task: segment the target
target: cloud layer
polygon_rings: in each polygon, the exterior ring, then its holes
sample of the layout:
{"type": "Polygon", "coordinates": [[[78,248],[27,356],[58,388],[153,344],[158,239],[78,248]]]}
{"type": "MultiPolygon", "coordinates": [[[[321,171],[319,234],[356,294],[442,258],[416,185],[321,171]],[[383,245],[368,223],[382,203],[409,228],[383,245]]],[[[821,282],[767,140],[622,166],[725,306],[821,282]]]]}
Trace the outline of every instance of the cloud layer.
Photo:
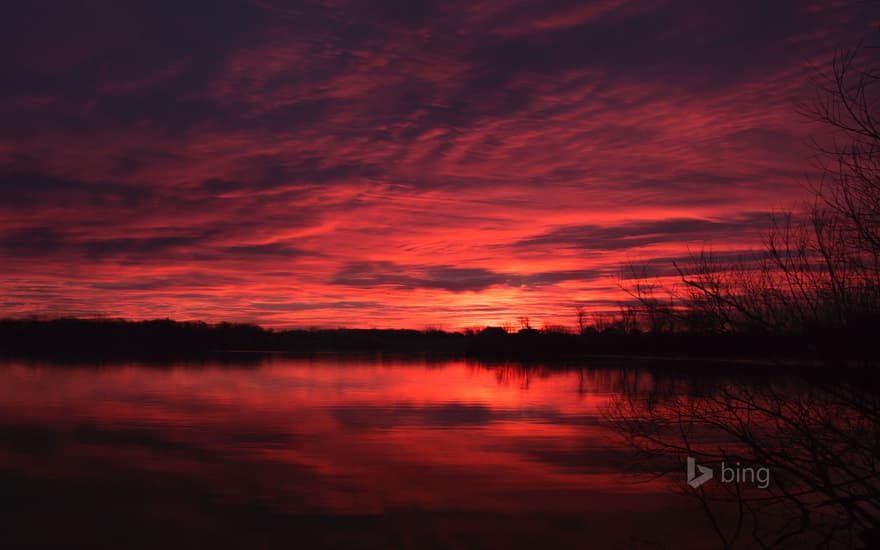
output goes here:
{"type": "Polygon", "coordinates": [[[809,97],[809,65],[826,65],[836,48],[849,46],[879,21],[862,3],[740,2],[726,4],[653,1],[376,2],[325,1],[286,3],[262,2],[36,3],[13,7],[0,25],[0,62],[5,80],[0,112],[0,252],[3,256],[1,314],[157,316],[260,322],[272,326],[463,326],[502,323],[526,314],[539,322],[571,324],[575,304],[606,304],[620,295],[614,278],[623,262],[678,257],[706,245],[721,253],[746,249],[755,243],[771,209],[795,205],[810,169],[807,138],[822,130],[799,119],[793,102],[809,97]]]}

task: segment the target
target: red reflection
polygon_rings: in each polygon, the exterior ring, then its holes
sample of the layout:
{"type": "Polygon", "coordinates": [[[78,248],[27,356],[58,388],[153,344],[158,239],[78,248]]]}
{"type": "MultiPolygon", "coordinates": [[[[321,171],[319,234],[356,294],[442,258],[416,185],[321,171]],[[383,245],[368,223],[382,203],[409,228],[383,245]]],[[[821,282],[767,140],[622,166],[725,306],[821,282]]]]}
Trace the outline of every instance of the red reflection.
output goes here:
{"type": "MultiPolygon", "coordinates": [[[[574,535],[581,536],[586,525],[599,530],[593,536],[615,540],[616,518],[649,517],[670,502],[662,482],[633,483],[633,476],[624,469],[627,450],[602,422],[602,408],[613,390],[614,376],[535,370],[526,377],[514,369],[491,369],[459,361],[436,365],[277,358],[256,369],[181,365],[165,368],[128,365],[104,368],[38,367],[12,363],[4,367],[0,399],[3,432],[10,434],[0,456],[0,467],[28,478],[71,479],[85,484],[156,476],[204,488],[215,505],[263,505],[276,513],[333,516],[385,516],[406,510],[437,514],[581,518],[574,535]]],[[[198,507],[184,506],[183,514],[198,514],[198,507]]]]}

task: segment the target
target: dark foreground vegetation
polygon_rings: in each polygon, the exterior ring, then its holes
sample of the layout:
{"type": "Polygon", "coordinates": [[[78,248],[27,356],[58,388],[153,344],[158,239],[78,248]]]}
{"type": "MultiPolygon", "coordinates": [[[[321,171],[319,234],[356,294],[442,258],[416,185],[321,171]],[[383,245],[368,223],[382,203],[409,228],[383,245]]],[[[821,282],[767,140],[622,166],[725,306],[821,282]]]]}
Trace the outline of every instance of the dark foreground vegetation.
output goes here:
{"type": "Polygon", "coordinates": [[[654,333],[684,331],[691,335],[701,331],[749,341],[752,334],[773,335],[767,342],[801,342],[833,366],[842,359],[860,357],[868,367],[847,375],[827,366],[757,385],[744,384],[739,376],[702,395],[683,396],[661,391],[648,398],[623,395],[612,406],[608,416],[644,458],[686,457],[719,470],[725,464],[761,464],[773,473],[773,483],[757,491],[741,483],[702,484],[687,493],[698,501],[723,548],[880,548],[880,377],[877,370],[877,341],[880,331],[880,161],[880,74],[874,45],[837,54],[830,70],[816,79],[816,99],[801,110],[828,131],[817,139],[817,159],[825,170],[822,178],[811,185],[815,194],[804,215],[782,214],[773,219],[762,249],[749,258],[723,264],[704,252],[686,266],[674,265],[675,284],[647,277],[637,268],[626,282],[634,302],[618,321],[633,317],[647,323],[654,333]]]}

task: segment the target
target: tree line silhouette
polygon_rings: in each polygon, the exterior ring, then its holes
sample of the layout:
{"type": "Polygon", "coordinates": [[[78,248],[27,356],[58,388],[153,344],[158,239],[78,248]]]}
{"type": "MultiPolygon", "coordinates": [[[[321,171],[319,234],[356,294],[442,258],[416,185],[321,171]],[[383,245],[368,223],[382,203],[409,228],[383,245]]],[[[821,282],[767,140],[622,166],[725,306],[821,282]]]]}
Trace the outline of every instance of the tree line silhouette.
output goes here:
{"type": "Polygon", "coordinates": [[[0,355],[26,357],[186,358],[226,352],[401,352],[449,353],[487,358],[520,359],[560,359],[593,355],[617,355],[663,357],[793,359],[825,359],[829,361],[873,361],[878,354],[870,333],[793,333],[751,332],[747,333],[683,331],[679,332],[655,332],[632,329],[625,331],[613,324],[601,330],[589,326],[581,333],[553,328],[520,330],[513,333],[497,326],[451,333],[443,330],[362,329],[273,330],[247,324],[188,322],[165,320],[134,321],[117,319],[69,319],[44,320],[0,319],[0,355]]]}

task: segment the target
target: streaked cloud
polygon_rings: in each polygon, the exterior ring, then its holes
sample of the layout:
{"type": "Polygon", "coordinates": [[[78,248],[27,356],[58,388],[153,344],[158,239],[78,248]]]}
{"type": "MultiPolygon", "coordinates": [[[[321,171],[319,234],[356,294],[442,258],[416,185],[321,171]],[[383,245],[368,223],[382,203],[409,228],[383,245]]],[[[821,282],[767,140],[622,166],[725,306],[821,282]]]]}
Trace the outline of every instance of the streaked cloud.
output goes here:
{"type": "Polygon", "coordinates": [[[792,104],[809,96],[809,65],[827,63],[835,48],[849,46],[869,31],[877,8],[864,3],[634,1],[376,2],[323,1],[288,3],[263,1],[124,4],[109,2],[22,4],[9,8],[0,25],[0,67],[8,84],[0,94],[0,248],[4,257],[0,315],[67,314],[247,321],[284,326],[444,326],[448,328],[508,321],[527,314],[537,322],[572,324],[575,304],[607,307],[621,296],[615,277],[628,261],[678,258],[706,246],[723,255],[747,250],[759,240],[768,211],[797,205],[810,170],[808,138],[821,130],[800,120],[792,104]]]}

